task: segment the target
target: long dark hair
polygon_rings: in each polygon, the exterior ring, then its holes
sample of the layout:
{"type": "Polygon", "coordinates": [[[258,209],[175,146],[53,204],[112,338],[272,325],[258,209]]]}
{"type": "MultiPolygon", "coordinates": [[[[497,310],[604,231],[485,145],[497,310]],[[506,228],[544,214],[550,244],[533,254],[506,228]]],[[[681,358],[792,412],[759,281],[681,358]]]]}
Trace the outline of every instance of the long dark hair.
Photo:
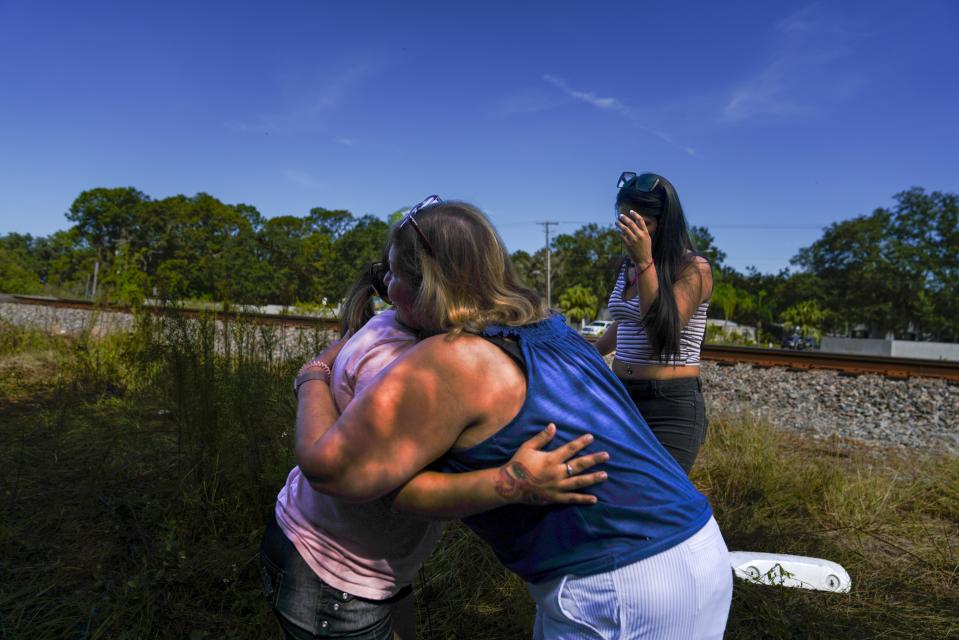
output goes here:
{"type": "MultiPolygon", "coordinates": [[[[616,198],[617,213],[627,207],[641,214],[646,213],[657,218],[657,227],[652,245],[652,255],[656,269],[659,288],[658,296],[652,303],[642,323],[655,353],[661,361],[668,363],[679,355],[682,328],[673,285],[683,272],[698,256],[690,239],[687,222],[677,193],[673,185],[660,175],[659,182],[649,193],[631,189],[631,182],[620,188],[616,198]]],[[[627,256],[621,264],[626,265],[627,256]]]]}
{"type": "MultiPolygon", "coordinates": [[[[340,315],[340,337],[345,336],[348,331],[356,332],[370,320],[375,314],[373,302],[374,293],[373,284],[373,272],[372,268],[374,263],[370,262],[361,267],[342,307],[340,315]]],[[[384,262],[388,261],[388,246],[384,250],[380,261],[384,262]]]]}

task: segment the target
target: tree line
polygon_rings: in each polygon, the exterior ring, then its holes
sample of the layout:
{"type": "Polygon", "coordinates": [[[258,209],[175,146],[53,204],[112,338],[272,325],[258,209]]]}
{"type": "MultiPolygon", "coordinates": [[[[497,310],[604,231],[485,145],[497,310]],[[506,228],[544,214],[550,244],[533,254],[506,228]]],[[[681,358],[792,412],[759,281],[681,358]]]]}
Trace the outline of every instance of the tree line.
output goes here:
{"type": "MultiPolygon", "coordinates": [[[[0,237],[0,290],[10,293],[47,293],[136,302],[149,298],[209,300],[242,304],[336,304],[345,294],[362,264],[379,258],[390,224],[379,217],[317,207],[304,214],[266,218],[250,204],[226,204],[206,193],[155,199],[133,188],[97,188],[81,192],[65,215],[73,226],[43,238],[13,233],[0,237]]],[[[727,265],[708,228],[691,227],[694,245],[714,266],[714,290],[709,316],[767,328],[784,324],[809,332],[847,333],[862,327],[873,337],[892,332],[899,337],[959,341],[959,196],[913,187],[894,196],[894,206],[837,222],[825,228],[820,238],[797,253],[790,267],[772,275],[750,268],[743,273],[727,265]]],[[[603,308],[623,253],[616,229],[590,223],[569,234],[559,234],[550,242],[552,300],[574,320],[595,318],[603,308]]],[[[529,286],[546,293],[546,248],[533,253],[520,250],[511,255],[518,270],[529,286]]],[[[394,223],[402,209],[386,217],[394,223]]]]}
{"type": "Polygon", "coordinates": [[[255,207],[245,204],[229,205],[204,192],[191,197],[181,195],[155,200],[133,188],[99,188],[81,192],[65,216],[74,226],[45,238],[13,233],[0,238],[0,287],[7,291],[32,292],[45,291],[70,295],[93,296],[126,302],[139,302],[146,298],[211,300],[241,304],[291,304],[302,302],[338,301],[345,293],[361,264],[378,256],[388,232],[388,224],[375,216],[356,217],[348,211],[313,208],[304,216],[285,215],[266,219],[255,207]]]}

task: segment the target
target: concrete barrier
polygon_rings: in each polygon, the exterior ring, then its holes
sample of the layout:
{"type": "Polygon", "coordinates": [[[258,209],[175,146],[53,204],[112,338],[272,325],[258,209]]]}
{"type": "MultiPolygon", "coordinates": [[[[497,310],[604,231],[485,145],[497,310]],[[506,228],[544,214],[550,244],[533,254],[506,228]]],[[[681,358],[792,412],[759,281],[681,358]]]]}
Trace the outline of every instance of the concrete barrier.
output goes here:
{"type": "Polygon", "coordinates": [[[920,341],[871,339],[824,336],[821,341],[820,352],[840,353],[907,358],[959,361],[959,343],[924,342],[920,341]]]}

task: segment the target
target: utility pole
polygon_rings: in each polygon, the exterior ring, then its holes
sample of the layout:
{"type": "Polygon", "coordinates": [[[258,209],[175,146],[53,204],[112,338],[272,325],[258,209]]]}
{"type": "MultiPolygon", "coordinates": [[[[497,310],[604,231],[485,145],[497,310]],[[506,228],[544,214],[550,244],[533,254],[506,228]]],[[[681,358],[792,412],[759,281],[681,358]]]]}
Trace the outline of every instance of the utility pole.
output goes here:
{"type": "Polygon", "coordinates": [[[96,297],[99,266],[99,259],[96,259],[94,267],[93,278],[92,291],[91,298],[95,299],[96,297]]]}
{"type": "Polygon", "coordinates": [[[545,234],[546,260],[547,308],[551,307],[551,254],[549,237],[550,235],[550,225],[557,225],[560,223],[553,221],[545,221],[536,223],[544,227],[545,234]]]}

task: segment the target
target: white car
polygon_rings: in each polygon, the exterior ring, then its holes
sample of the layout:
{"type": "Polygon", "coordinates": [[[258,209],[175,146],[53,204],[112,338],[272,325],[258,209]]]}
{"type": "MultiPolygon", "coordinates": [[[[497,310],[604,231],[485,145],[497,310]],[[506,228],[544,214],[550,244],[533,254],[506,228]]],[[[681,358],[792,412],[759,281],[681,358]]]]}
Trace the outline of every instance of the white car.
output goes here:
{"type": "Polygon", "coordinates": [[[581,335],[588,340],[595,340],[603,336],[613,323],[612,321],[596,320],[583,327],[580,331],[581,335]]]}

